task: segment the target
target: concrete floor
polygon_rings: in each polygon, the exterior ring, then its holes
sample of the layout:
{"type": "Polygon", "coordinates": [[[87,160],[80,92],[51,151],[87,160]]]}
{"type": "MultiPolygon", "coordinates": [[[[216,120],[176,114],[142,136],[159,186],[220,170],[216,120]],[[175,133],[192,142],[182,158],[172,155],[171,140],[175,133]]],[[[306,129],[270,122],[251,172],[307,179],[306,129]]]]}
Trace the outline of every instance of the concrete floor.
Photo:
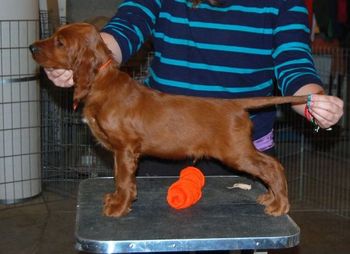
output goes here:
{"type": "MultiPolygon", "coordinates": [[[[13,254],[83,254],[74,250],[75,239],[74,235],[76,200],[73,198],[63,198],[52,193],[48,192],[44,192],[41,196],[18,206],[0,206],[0,253],[13,254]]],[[[349,253],[350,247],[350,219],[311,209],[300,203],[298,204],[292,204],[292,210],[290,215],[301,228],[301,243],[299,247],[288,249],[271,251],[268,253],[295,254],[316,254],[349,253]]]]}

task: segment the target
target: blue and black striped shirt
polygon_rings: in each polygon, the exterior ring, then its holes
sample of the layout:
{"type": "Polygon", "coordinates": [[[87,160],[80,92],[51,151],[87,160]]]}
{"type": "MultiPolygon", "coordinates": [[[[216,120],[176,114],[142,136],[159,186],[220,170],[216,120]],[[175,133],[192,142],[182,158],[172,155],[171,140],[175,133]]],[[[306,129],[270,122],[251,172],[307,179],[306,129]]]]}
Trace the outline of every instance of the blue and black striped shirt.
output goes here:
{"type": "MultiPolygon", "coordinates": [[[[119,7],[118,12],[105,27],[103,31],[112,34],[116,39],[122,51],[123,63],[136,52],[148,38],[152,39],[155,52],[155,56],[151,64],[148,77],[145,82],[150,87],[167,93],[197,96],[228,98],[255,96],[267,96],[272,95],[276,84],[283,95],[292,95],[302,86],[309,83],[322,84],[314,68],[309,41],[308,13],[303,0],[223,0],[220,7],[212,6],[206,0],[194,8],[189,0],[125,0],[119,7]]],[[[263,110],[250,116],[254,123],[254,139],[260,138],[270,132],[273,127],[275,115],[275,110],[263,110]]]]}

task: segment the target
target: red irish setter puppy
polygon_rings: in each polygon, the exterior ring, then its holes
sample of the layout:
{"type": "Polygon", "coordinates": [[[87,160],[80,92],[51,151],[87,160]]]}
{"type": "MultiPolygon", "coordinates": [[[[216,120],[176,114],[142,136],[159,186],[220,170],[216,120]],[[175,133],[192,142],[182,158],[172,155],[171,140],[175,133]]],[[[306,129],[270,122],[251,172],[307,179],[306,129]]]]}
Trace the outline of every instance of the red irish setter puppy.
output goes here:
{"type": "Polygon", "coordinates": [[[251,139],[252,124],[246,110],[280,103],[306,103],[307,96],[293,97],[268,97],[240,99],[213,99],[164,94],[139,84],[127,74],[119,70],[117,64],[96,30],[92,25],[82,23],[63,26],[48,39],[35,42],[30,48],[36,62],[45,68],[60,68],[73,70],[75,83],[74,98],[74,105],[84,101],[83,115],[93,134],[103,146],[114,153],[115,167],[115,191],[104,197],[104,215],[119,217],[129,213],[132,203],[136,198],[137,192],[135,174],[140,156],[145,155],[171,159],[182,159],[188,157],[195,159],[206,157],[215,158],[232,168],[248,173],[262,180],[268,188],[267,192],[258,197],[258,202],[265,206],[265,213],[276,216],[286,214],[290,207],[287,194],[287,185],[283,167],[277,160],[256,150],[251,139]]]}

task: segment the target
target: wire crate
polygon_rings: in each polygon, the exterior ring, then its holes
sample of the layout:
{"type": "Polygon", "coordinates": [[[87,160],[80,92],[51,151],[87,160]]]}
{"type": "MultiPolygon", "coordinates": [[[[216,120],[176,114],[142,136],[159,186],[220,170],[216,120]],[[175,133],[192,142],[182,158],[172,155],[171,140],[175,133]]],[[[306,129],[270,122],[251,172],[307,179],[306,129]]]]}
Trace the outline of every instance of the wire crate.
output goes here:
{"type": "Polygon", "coordinates": [[[1,20],[0,23],[0,203],[11,204],[36,196],[41,193],[41,162],[40,139],[40,99],[39,78],[37,74],[37,67],[31,57],[28,46],[32,41],[39,38],[39,24],[38,20],[1,20]]]}
{"type": "Polygon", "coordinates": [[[349,114],[349,67],[348,62],[350,58],[349,49],[345,48],[314,48],[313,55],[315,65],[323,82],[326,93],[331,95],[335,95],[343,99],[345,103],[344,108],[344,115],[338,125],[332,128],[332,131],[323,131],[315,132],[313,126],[305,120],[301,121],[299,116],[292,112],[285,105],[280,109],[279,120],[276,125],[276,139],[278,156],[282,163],[285,167],[288,178],[290,195],[293,201],[300,204],[297,208],[306,209],[328,211],[346,217],[350,217],[350,170],[349,114]]]}

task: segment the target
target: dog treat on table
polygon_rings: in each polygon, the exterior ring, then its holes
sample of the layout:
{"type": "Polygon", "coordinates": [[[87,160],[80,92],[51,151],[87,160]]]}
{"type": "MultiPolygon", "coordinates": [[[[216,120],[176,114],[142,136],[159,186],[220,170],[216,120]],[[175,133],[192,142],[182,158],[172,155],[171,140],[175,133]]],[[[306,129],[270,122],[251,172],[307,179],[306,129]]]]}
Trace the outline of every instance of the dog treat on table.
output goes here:
{"type": "Polygon", "coordinates": [[[232,184],[234,185],[226,188],[231,189],[233,189],[238,188],[244,190],[251,190],[252,186],[250,184],[240,183],[234,183],[236,184],[232,184]]]}

